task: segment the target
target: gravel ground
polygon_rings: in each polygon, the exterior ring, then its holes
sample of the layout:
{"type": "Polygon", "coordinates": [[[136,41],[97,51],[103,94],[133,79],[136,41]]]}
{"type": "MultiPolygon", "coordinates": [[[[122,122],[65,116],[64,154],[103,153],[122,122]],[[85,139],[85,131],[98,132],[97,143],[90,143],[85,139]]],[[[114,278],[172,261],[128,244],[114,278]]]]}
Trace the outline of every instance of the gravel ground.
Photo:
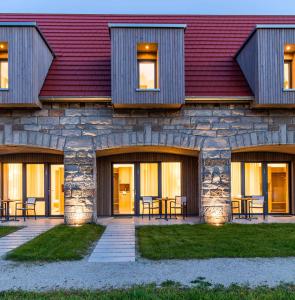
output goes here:
{"type": "Polygon", "coordinates": [[[295,258],[291,258],[255,259],[220,259],[196,260],[151,261],[140,259],[133,263],[90,263],[85,259],[81,261],[43,264],[24,264],[9,262],[4,260],[0,260],[0,290],[20,289],[25,290],[76,289],[98,289],[114,287],[128,287],[136,284],[159,283],[168,280],[178,281],[184,285],[190,285],[191,281],[195,280],[199,277],[204,277],[206,281],[216,284],[222,284],[227,286],[233,283],[242,284],[249,284],[250,286],[263,285],[275,286],[283,282],[288,283],[295,283],[295,258]]]}

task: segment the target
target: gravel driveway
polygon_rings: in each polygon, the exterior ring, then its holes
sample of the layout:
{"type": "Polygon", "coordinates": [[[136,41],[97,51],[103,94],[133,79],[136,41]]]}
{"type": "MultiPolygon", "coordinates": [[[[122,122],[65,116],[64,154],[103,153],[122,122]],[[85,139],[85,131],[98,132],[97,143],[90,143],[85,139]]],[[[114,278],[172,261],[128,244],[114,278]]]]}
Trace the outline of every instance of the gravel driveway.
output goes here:
{"type": "Polygon", "coordinates": [[[78,289],[98,289],[112,287],[125,287],[137,284],[160,283],[167,280],[171,280],[179,282],[185,285],[190,285],[190,282],[200,277],[205,277],[206,281],[227,286],[233,283],[242,284],[248,284],[251,286],[266,284],[270,286],[276,285],[282,282],[291,283],[295,283],[295,258],[285,258],[265,259],[261,258],[253,259],[225,259],[160,261],[156,262],[140,259],[136,262],[128,263],[90,263],[85,259],[81,261],[43,264],[21,264],[0,260],[0,290],[20,289],[27,290],[38,290],[62,288],[65,289],[71,288],[78,289]]]}

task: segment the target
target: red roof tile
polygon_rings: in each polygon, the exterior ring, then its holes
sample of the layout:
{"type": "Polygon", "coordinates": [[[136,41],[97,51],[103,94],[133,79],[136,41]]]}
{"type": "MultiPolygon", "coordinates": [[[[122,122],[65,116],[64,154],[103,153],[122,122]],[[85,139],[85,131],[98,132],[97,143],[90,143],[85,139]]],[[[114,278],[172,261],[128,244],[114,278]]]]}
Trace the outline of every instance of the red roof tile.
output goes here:
{"type": "Polygon", "coordinates": [[[111,77],[110,40],[108,28],[108,23],[176,23],[187,24],[185,36],[185,83],[187,96],[250,96],[251,92],[235,60],[234,55],[257,24],[295,24],[295,16],[209,16],[195,15],[183,16],[121,15],[74,15],[52,14],[0,14],[0,22],[36,21],[42,32],[55,53],[56,57],[51,67],[41,92],[41,96],[111,96],[111,77]]]}

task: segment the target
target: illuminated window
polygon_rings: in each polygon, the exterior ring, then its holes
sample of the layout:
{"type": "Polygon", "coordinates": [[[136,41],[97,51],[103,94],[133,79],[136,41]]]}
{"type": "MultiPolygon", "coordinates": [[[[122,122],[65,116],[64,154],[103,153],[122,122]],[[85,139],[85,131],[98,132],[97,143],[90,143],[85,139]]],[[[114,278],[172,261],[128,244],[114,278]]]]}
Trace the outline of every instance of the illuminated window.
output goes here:
{"type": "Polygon", "coordinates": [[[262,163],[245,163],[245,195],[247,196],[251,196],[253,195],[258,196],[263,194],[262,189],[262,163]]]}
{"type": "Polygon", "coordinates": [[[293,69],[295,66],[293,60],[294,60],[295,50],[295,45],[290,44],[286,44],[284,48],[284,89],[290,89],[294,88],[295,84],[294,79],[292,75],[293,71],[293,69]]]}
{"type": "Polygon", "coordinates": [[[0,42],[0,88],[5,89],[9,88],[8,87],[8,43],[4,42],[0,42]]]}
{"type": "Polygon", "coordinates": [[[137,51],[138,73],[138,85],[139,89],[154,89],[158,88],[157,80],[158,66],[157,68],[158,54],[158,48],[156,43],[141,43],[137,45],[137,51]]]}

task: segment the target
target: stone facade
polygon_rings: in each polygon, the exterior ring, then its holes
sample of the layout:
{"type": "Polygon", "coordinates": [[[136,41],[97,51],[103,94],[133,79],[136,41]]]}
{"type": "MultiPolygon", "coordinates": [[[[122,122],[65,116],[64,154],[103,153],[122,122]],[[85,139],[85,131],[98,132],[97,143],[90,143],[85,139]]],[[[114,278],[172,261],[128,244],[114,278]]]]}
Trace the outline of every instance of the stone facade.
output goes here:
{"type": "Polygon", "coordinates": [[[36,147],[59,151],[64,154],[65,174],[65,220],[69,223],[79,223],[92,220],[96,199],[96,152],[109,149],[148,146],[171,147],[195,151],[199,152],[200,191],[201,203],[226,203],[230,196],[230,173],[231,151],[254,146],[275,145],[295,145],[295,109],[281,110],[277,109],[267,110],[252,109],[248,104],[187,104],[177,111],[151,110],[114,110],[110,104],[80,103],[46,103],[41,110],[0,110],[0,144],[4,147],[10,145],[36,147]]]}

